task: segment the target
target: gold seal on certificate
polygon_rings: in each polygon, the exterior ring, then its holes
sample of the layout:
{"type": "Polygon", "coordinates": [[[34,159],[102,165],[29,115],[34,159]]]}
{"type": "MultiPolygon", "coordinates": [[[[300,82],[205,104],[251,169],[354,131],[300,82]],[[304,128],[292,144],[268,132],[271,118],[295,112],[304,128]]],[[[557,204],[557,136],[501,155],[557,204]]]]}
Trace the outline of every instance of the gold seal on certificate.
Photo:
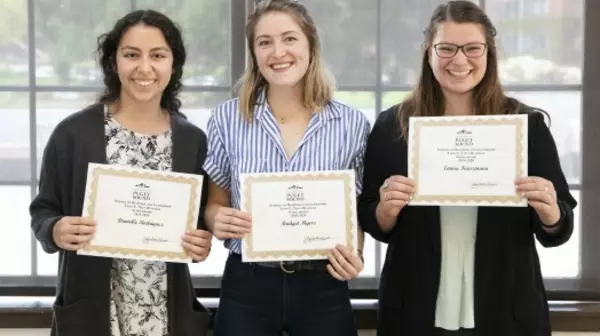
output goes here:
{"type": "Polygon", "coordinates": [[[358,232],[357,228],[355,174],[353,170],[335,171],[245,174],[241,175],[241,209],[252,216],[252,231],[242,240],[242,258],[243,262],[254,261],[269,261],[326,259],[331,249],[338,244],[345,245],[351,252],[356,253],[358,232]]]}
{"type": "Polygon", "coordinates": [[[516,191],[514,182],[517,178],[526,176],[528,172],[528,120],[526,115],[493,115],[487,116],[417,117],[410,117],[408,149],[408,177],[415,180],[416,190],[409,205],[448,205],[505,206],[522,207],[527,206],[527,200],[519,195],[516,191]]]}
{"type": "Polygon", "coordinates": [[[83,248],[78,250],[77,254],[98,256],[191,263],[191,258],[185,253],[181,244],[181,237],[187,229],[196,228],[200,206],[203,179],[201,175],[149,170],[110,165],[89,163],[85,196],[82,216],[96,219],[97,225],[95,237],[83,248]]]}

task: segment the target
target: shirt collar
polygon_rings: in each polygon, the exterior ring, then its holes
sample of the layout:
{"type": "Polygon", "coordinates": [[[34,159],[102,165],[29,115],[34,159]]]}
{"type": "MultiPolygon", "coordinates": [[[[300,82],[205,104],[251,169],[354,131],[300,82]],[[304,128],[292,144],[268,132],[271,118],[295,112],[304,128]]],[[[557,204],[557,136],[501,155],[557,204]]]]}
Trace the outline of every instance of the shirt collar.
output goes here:
{"type": "Polygon", "coordinates": [[[258,95],[256,96],[255,105],[254,117],[256,120],[260,120],[263,114],[268,108],[268,104],[266,98],[266,90],[264,86],[258,89],[258,95]]]}
{"type": "MultiPolygon", "coordinates": [[[[268,112],[269,106],[266,97],[266,85],[258,89],[258,94],[255,101],[255,110],[254,117],[256,120],[260,120],[264,113],[268,112]]],[[[328,102],[324,107],[322,111],[317,112],[321,121],[328,121],[341,118],[341,112],[339,108],[336,103],[328,102]]]]}

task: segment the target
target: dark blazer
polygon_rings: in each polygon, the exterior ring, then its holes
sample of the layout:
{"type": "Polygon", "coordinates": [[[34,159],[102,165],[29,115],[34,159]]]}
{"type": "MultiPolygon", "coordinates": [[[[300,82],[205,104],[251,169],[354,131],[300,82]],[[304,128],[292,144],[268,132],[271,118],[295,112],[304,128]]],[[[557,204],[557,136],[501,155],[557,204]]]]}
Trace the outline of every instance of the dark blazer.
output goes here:
{"type": "MultiPolygon", "coordinates": [[[[96,104],[72,115],[60,122],[51,135],[45,149],[39,183],[39,193],[30,206],[32,231],[47,253],[59,252],[59,265],[57,293],[52,324],[52,336],[109,336],[110,269],[113,259],[77,255],[76,252],[61,250],[53,241],[52,232],[54,224],[64,216],[81,216],[86,182],[88,163],[107,163],[104,133],[104,105],[96,104]]],[[[168,263],[168,307],[170,336],[199,336],[206,335],[210,318],[209,311],[202,306],[196,298],[187,264],[168,263]]],[[[207,151],[206,138],[204,132],[177,114],[172,114],[171,121],[173,151],[173,171],[200,174],[204,174],[202,167],[207,151]]],[[[205,228],[202,217],[206,200],[203,196],[198,228],[205,228]]],[[[206,195],[206,182],[202,194],[206,195]]]]}
{"type": "MultiPolygon", "coordinates": [[[[545,247],[561,245],[569,239],[573,230],[573,212],[576,202],[569,192],[568,186],[560,166],[554,141],[544,122],[543,115],[530,107],[523,106],[520,112],[528,114],[529,138],[529,176],[540,176],[552,181],[557,192],[561,210],[560,229],[554,235],[545,232],[535,211],[529,207],[479,207],[475,249],[474,300],[476,335],[494,336],[550,336],[549,313],[534,236],[545,247]]],[[[394,113],[398,106],[394,106],[381,114],[375,123],[368,142],[364,162],[363,192],[359,199],[358,210],[359,222],[365,231],[378,240],[389,244],[381,276],[379,300],[378,335],[409,336],[431,336],[435,320],[435,311],[441,268],[441,235],[439,206],[407,206],[401,211],[394,228],[388,233],[381,232],[374,213],[379,200],[379,188],[390,175],[407,175],[407,143],[400,139],[400,128],[394,113]]]]}

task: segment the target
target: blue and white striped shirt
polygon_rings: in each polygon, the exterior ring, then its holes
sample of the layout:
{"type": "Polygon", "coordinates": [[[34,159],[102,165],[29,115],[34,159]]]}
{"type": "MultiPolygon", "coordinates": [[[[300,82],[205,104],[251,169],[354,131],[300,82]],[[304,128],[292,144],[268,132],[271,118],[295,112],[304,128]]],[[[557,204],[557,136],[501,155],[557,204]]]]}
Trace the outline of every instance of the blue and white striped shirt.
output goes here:
{"type": "MultiPolygon", "coordinates": [[[[240,190],[239,175],[246,173],[258,173],[316,171],[354,169],[356,174],[356,190],[359,194],[362,189],[363,157],[370,128],[369,121],[359,110],[333,100],[322,111],[314,113],[305,134],[296,151],[289,160],[285,152],[276,120],[268,104],[263,90],[257,101],[252,122],[248,123],[238,109],[238,98],[231,99],[216,106],[208,122],[208,152],[204,167],[205,171],[214,183],[231,193],[231,207],[240,209],[240,190]]],[[[224,245],[232,251],[241,255],[241,240],[226,240],[224,245]]]]}

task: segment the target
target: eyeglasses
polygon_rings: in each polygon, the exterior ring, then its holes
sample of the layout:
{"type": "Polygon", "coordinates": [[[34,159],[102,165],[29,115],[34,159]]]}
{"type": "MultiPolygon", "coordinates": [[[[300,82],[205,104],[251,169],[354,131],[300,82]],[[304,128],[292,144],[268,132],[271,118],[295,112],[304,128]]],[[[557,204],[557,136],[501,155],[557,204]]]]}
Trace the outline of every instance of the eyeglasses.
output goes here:
{"type": "Polygon", "coordinates": [[[469,58],[481,57],[484,53],[487,48],[487,43],[471,43],[460,46],[455,44],[449,43],[440,43],[432,45],[437,55],[442,58],[452,58],[457,54],[459,50],[462,50],[464,55],[469,58]]]}

